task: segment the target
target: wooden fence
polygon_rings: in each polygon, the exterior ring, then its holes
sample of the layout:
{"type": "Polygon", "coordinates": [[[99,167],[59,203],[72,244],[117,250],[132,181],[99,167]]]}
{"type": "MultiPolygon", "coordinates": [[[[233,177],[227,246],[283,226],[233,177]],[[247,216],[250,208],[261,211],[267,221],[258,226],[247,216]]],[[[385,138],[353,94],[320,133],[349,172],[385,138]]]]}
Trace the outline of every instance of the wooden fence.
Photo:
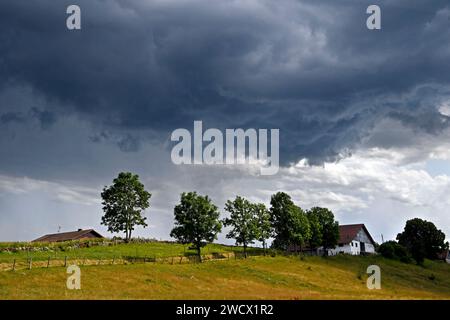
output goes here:
{"type": "MultiPolygon", "coordinates": [[[[214,253],[203,255],[201,257],[201,262],[197,255],[164,257],[152,256],[119,256],[106,259],[104,258],[70,257],[59,258],[55,259],[50,256],[45,260],[33,260],[32,256],[31,258],[14,259],[10,262],[0,262],[0,271],[6,271],[29,270],[37,268],[66,267],[70,265],[88,266],[97,265],[116,265],[135,264],[140,263],[144,264],[148,263],[177,264],[194,264],[209,261],[222,261],[243,259],[249,257],[263,256],[266,254],[262,251],[249,251],[245,256],[243,252],[232,252],[214,253]]],[[[275,252],[267,252],[267,256],[274,256],[275,252]]]]}

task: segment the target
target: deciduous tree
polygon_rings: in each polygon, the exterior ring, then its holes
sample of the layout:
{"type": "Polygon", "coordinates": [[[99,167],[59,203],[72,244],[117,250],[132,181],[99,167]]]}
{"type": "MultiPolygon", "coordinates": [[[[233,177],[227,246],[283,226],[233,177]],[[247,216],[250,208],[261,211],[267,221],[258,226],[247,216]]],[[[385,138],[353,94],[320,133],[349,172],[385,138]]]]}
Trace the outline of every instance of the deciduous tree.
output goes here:
{"type": "Polygon", "coordinates": [[[270,210],[272,227],[274,231],[274,239],[273,244],[274,248],[287,249],[291,244],[300,245],[301,248],[305,242],[308,241],[311,235],[308,219],[302,209],[293,203],[290,196],[283,192],[279,192],[271,196],[271,206],[270,210]]]}
{"type": "Polygon", "coordinates": [[[258,204],[253,204],[253,208],[255,219],[256,219],[258,235],[257,240],[261,242],[263,246],[264,254],[265,256],[267,245],[267,240],[271,237],[272,233],[272,226],[270,220],[270,212],[264,204],[260,203],[258,204]]]}
{"type": "Polygon", "coordinates": [[[224,226],[229,226],[232,228],[226,236],[228,238],[235,239],[237,245],[243,244],[244,254],[247,258],[247,249],[248,245],[253,243],[258,237],[258,227],[255,215],[254,206],[247,200],[242,197],[238,196],[233,201],[229,200],[226,202],[225,209],[231,215],[223,220],[224,226]]]}
{"type": "Polygon", "coordinates": [[[143,211],[149,207],[149,201],[151,194],[144,189],[144,185],[139,180],[139,176],[128,172],[122,172],[113,180],[113,184],[109,187],[105,186],[101,195],[104,214],[101,224],[108,226],[108,231],[116,233],[119,232],[125,232],[125,238],[127,242],[131,239],[132,232],[137,225],[147,226],[146,219],[143,215],[143,211]]]}
{"type": "Polygon", "coordinates": [[[399,244],[407,248],[416,262],[421,265],[425,258],[432,259],[436,259],[438,254],[439,253],[448,248],[449,244],[445,242],[445,235],[442,231],[437,229],[435,225],[431,222],[417,218],[415,218],[407,221],[403,232],[398,234],[397,237],[399,244]]]}
{"type": "Polygon", "coordinates": [[[333,248],[338,244],[339,236],[339,223],[335,220],[334,215],[330,209],[318,207],[312,207],[307,213],[310,223],[313,221],[312,226],[313,232],[312,237],[315,245],[323,247],[324,256],[328,253],[328,249],[333,248]]]}
{"type": "Polygon", "coordinates": [[[200,261],[201,261],[201,248],[207,244],[217,239],[217,234],[221,231],[222,225],[219,219],[220,214],[217,207],[212,202],[208,196],[203,196],[199,195],[195,192],[191,192],[187,193],[182,193],[180,203],[174,209],[175,226],[169,234],[183,244],[192,243],[196,250],[200,261]]]}

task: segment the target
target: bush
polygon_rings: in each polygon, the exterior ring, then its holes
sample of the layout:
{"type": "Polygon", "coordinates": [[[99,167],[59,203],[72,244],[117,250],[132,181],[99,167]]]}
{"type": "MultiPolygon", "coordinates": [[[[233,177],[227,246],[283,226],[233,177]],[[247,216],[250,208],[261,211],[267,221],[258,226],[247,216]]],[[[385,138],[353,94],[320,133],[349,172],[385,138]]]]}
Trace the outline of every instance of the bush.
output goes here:
{"type": "Polygon", "coordinates": [[[382,244],[378,247],[378,253],[379,253],[384,257],[390,259],[398,260],[406,263],[410,263],[411,261],[411,257],[407,249],[406,248],[395,241],[389,241],[382,244]]]}

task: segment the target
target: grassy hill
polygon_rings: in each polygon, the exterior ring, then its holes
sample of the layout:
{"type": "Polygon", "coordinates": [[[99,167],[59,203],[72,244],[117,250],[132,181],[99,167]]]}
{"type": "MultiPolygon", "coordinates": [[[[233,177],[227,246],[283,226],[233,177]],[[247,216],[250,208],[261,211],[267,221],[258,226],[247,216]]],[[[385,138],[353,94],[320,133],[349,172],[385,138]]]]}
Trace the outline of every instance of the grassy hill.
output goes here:
{"type": "MultiPolygon", "coordinates": [[[[79,241],[49,244],[41,243],[36,244],[24,243],[0,243],[0,264],[7,263],[11,264],[14,259],[24,261],[31,257],[35,261],[46,261],[49,257],[53,260],[72,259],[103,259],[101,260],[126,257],[149,258],[160,258],[178,256],[187,256],[196,255],[196,251],[191,249],[189,245],[184,245],[176,243],[154,241],[143,243],[131,243],[127,244],[123,243],[116,244],[112,241],[94,240],[88,241],[79,241]]],[[[231,252],[242,252],[243,248],[216,244],[210,244],[202,249],[202,254],[207,254],[231,252]]],[[[253,251],[260,251],[260,249],[254,248],[253,251]]]]}
{"type": "MultiPolygon", "coordinates": [[[[246,259],[211,261],[199,264],[142,263],[121,265],[81,266],[81,290],[66,290],[67,273],[65,268],[59,267],[0,272],[0,299],[450,299],[450,265],[439,262],[427,261],[424,267],[388,260],[378,256],[370,257],[353,256],[319,257],[278,256],[272,257],[257,256],[246,259]],[[382,274],[382,290],[368,290],[366,286],[366,267],[372,264],[380,265],[382,274]]],[[[104,254],[108,256],[112,253],[124,252],[128,253],[136,249],[149,254],[171,255],[177,252],[184,255],[184,247],[176,244],[158,243],[121,245],[105,247],[84,248],[70,251],[74,253],[91,254],[90,248],[98,256],[105,249],[104,254]]],[[[213,245],[209,251],[232,250],[228,246],[213,245]]],[[[24,253],[7,253],[10,257],[24,253]]]]}

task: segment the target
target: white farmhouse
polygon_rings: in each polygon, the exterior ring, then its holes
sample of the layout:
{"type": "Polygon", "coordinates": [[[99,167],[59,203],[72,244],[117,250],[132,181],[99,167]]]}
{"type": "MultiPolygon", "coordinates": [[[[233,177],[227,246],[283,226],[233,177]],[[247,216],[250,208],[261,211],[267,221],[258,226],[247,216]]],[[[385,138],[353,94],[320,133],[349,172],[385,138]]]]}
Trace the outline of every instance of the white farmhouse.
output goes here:
{"type": "Polygon", "coordinates": [[[339,237],[338,246],[333,249],[328,249],[328,255],[336,255],[341,253],[354,255],[367,254],[375,254],[375,242],[370,234],[364,224],[352,224],[350,225],[339,225],[339,237]]]}

